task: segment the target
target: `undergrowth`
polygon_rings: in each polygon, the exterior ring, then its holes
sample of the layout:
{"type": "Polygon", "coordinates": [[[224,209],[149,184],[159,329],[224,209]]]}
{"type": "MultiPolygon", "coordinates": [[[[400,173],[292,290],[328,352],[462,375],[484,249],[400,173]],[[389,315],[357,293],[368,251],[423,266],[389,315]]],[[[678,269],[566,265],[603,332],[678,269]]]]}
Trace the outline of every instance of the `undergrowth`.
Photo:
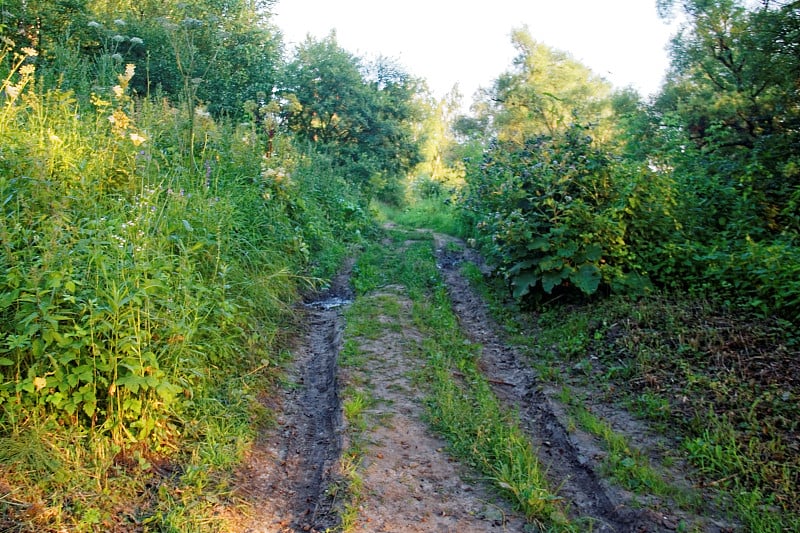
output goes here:
{"type": "MultiPolygon", "coordinates": [[[[597,401],[611,402],[648,421],[652,427],[683,442],[682,452],[694,468],[694,484],[712,493],[751,531],[788,531],[800,529],[799,498],[800,475],[798,429],[798,340],[790,323],[708,298],[654,294],[635,299],[619,296],[573,303],[556,300],[531,313],[522,313],[472,265],[464,269],[468,277],[490,302],[496,317],[507,325],[508,336],[529,352],[541,379],[591,388],[597,401]]],[[[609,474],[628,488],[642,487],[675,498],[673,487],[658,488],[662,483],[632,455],[613,451],[631,449],[600,419],[596,419],[576,398],[570,398],[572,416],[583,428],[599,437],[611,451],[609,474]]]]}
{"type": "Polygon", "coordinates": [[[101,88],[85,103],[68,91],[40,88],[34,82],[33,48],[17,53],[5,39],[1,55],[10,71],[0,88],[0,212],[0,526],[20,531],[69,529],[83,531],[141,527],[152,530],[189,531],[216,530],[213,501],[229,497],[229,474],[253,440],[253,420],[264,416],[256,396],[271,381],[292,316],[290,306],[299,292],[333,273],[349,242],[356,242],[370,223],[358,192],[343,180],[324,156],[302,153],[286,138],[274,138],[274,154],[264,157],[264,143],[254,123],[235,123],[187,114],[184,107],[155,99],[133,99],[128,86],[140,73],[135,65],[117,65],[113,87],[101,88]]]}

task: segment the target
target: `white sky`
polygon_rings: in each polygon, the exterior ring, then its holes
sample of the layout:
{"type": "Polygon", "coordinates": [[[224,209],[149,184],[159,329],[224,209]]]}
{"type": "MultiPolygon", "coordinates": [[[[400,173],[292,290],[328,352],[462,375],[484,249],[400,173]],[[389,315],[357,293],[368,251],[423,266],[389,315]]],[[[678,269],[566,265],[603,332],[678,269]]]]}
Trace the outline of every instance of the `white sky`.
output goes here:
{"type": "Polygon", "coordinates": [[[308,34],[321,39],[335,28],[338,44],[352,53],[370,59],[381,55],[396,59],[411,75],[426,79],[434,94],[441,97],[457,83],[468,105],[477,87],[488,87],[497,76],[509,69],[515,53],[510,38],[511,30],[526,24],[535,40],[567,52],[619,88],[631,85],[645,97],[657,91],[668,66],[667,45],[675,29],[657,18],[655,0],[416,0],[391,1],[369,0],[280,0],[273,7],[273,22],[283,31],[285,43],[291,44],[303,41],[308,34]]]}

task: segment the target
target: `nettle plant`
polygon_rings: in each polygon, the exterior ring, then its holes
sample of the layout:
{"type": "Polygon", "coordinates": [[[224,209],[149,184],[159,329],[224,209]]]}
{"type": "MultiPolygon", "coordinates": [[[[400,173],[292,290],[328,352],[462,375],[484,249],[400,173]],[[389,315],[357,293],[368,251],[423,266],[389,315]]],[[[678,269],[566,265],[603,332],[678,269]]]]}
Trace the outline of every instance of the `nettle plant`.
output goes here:
{"type": "Polygon", "coordinates": [[[476,228],[488,255],[507,279],[515,297],[522,298],[539,290],[550,295],[557,287],[574,288],[587,295],[595,293],[602,284],[616,290],[642,290],[648,285],[643,271],[636,263],[636,256],[626,241],[626,232],[644,189],[630,184],[645,177],[640,173],[633,173],[612,155],[596,147],[586,128],[576,125],[560,135],[534,137],[521,146],[496,142],[487,151],[477,174],[469,177],[470,186],[466,205],[476,218],[476,228]]]}

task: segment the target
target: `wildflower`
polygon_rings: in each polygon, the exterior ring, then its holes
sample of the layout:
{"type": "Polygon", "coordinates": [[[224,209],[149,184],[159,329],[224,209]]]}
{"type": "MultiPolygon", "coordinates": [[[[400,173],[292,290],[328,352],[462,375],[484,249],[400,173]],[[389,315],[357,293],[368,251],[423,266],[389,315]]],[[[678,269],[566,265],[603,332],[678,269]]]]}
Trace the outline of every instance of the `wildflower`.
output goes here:
{"type": "Polygon", "coordinates": [[[3,35],[0,39],[5,45],[12,48],[15,47],[15,42],[7,37],[3,35]]]}
{"type": "Polygon", "coordinates": [[[35,66],[30,64],[26,64],[21,67],[19,71],[22,76],[31,76],[35,71],[35,66]]]}
{"type": "Polygon", "coordinates": [[[119,34],[117,34],[111,37],[111,39],[115,42],[120,43],[125,41],[126,39],[126,37],[119,34]]]}
{"type": "Polygon", "coordinates": [[[30,57],[34,57],[38,56],[38,52],[34,49],[30,47],[23,47],[21,50],[26,56],[30,57]]]}
{"type": "Polygon", "coordinates": [[[115,62],[121,62],[123,61],[123,57],[122,55],[118,53],[114,53],[111,57],[115,62]]]}
{"type": "Polygon", "coordinates": [[[123,92],[134,75],[135,71],[135,65],[130,63],[126,65],[124,74],[118,75],[119,85],[123,92]]]}
{"type": "Polygon", "coordinates": [[[101,24],[93,20],[88,23],[88,26],[94,28],[98,29],[102,27],[101,24]]]}
{"type": "Polygon", "coordinates": [[[55,145],[58,145],[62,143],[62,141],[58,135],[51,133],[49,136],[50,141],[55,145]]]}
{"type": "Polygon", "coordinates": [[[140,45],[144,43],[144,42],[141,38],[137,37],[131,37],[130,40],[131,43],[136,45],[140,45]]]}
{"type": "Polygon", "coordinates": [[[10,85],[11,84],[7,85],[5,89],[7,94],[11,101],[15,100],[19,95],[20,91],[20,86],[10,85]]]}
{"type": "Polygon", "coordinates": [[[124,90],[120,85],[116,85],[112,87],[112,90],[114,94],[117,98],[121,98],[124,94],[124,90]]]}
{"type": "Polygon", "coordinates": [[[119,134],[123,134],[123,132],[131,127],[131,122],[130,118],[126,115],[124,111],[120,110],[115,110],[108,118],[109,121],[113,126],[114,131],[119,134]]]}
{"type": "Polygon", "coordinates": [[[131,140],[135,146],[138,146],[145,142],[147,139],[143,136],[136,133],[130,133],[129,136],[131,140]]]}
{"type": "Polygon", "coordinates": [[[106,107],[110,105],[110,102],[104,100],[95,94],[93,92],[90,97],[91,103],[97,107],[106,107]]]}
{"type": "Polygon", "coordinates": [[[115,21],[114,19],[114,24],[120,26],[125,26],[126,24],[126,22],[124,20],[120,19],[116,19],[115,21]]]}
{"type": "Polygon", "coordinates": [[[205,107],[201,106],[198,106],[195,110],[195,114],[200,118],[210,118],[211,116],[210,114],[205,107]]]}

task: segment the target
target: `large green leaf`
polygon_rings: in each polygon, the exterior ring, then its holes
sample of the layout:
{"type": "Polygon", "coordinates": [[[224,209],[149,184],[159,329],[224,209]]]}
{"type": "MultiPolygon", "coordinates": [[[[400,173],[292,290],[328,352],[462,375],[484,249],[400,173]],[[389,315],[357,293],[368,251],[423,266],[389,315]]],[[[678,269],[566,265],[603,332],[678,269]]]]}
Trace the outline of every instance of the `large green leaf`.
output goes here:
{"type": "Polygon", "coordinates": [[[539,275],[532,271],[528,271],[520,274],[514,278],[512,284],[514,288],[513,295],[516,298],[520,298],[529,293],[531,288],[535,286],[539,279],[539,275]]]}
{"type": "Polygon", "coordinates": [[[584,254],[587,261],[594,262],[599,260],[602,256],[602,249],[601,244],[593,243],[585,247],[584,254]]]}
{"type": "Polygon", "coordinates": [[[570,280],[583,292],[588,295],[593,294],[599,286],[601,278],[599,268],[592,264],[584,264],[570,275],[570,280]]]}
{"type": "Polygon", "coordinates": [[[555,287],[561,284],[562,281],[569,276],[569,268],[559,270],[549,271],[542,274],[541,278],[543,289],[549,295],[555,287]]]}
{"type": "Polygon", "coordinates": [[[527,245],[527,250],[533,250],[550,251],[550,244],[549,239],[545,236],[540,236],[531,240],[527,245]]]}

